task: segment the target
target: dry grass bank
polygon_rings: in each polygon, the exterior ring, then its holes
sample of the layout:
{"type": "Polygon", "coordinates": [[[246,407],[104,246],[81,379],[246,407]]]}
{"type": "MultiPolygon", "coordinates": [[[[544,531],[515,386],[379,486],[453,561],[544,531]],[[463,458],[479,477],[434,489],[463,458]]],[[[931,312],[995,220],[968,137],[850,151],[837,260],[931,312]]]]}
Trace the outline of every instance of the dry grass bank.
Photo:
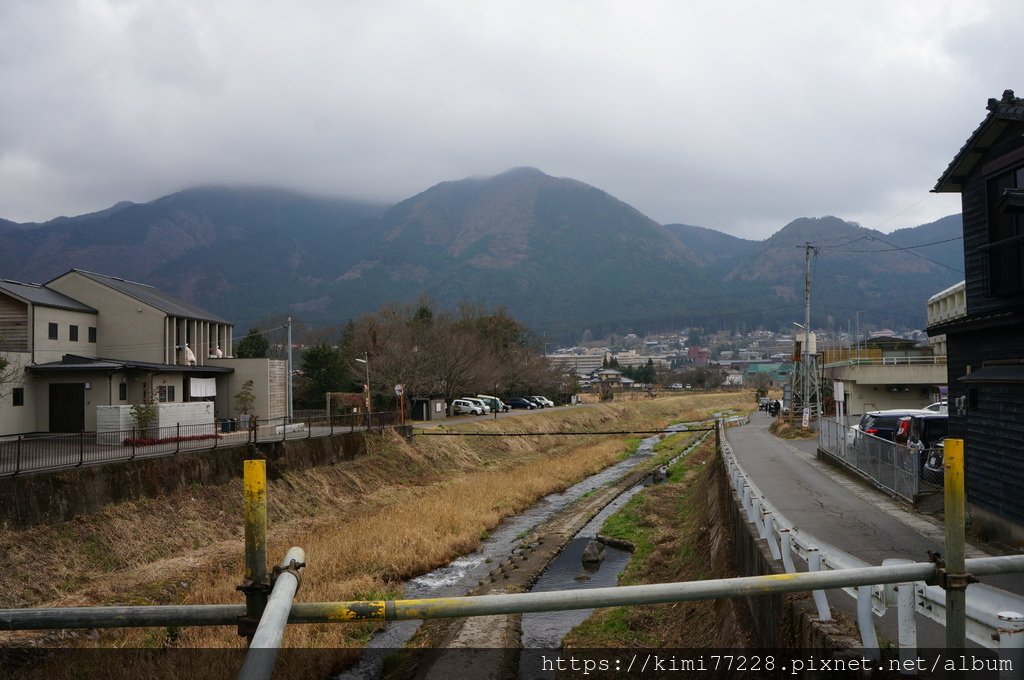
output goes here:
{"type": "MultiPolygon", "coordinates": [[[[541,496],[567,486],[617,460],[626,444],[622,436],[597,439],[549,436],[513,438],[416,437],[412,445],[397,436],[384,435],[371,442],[369,455],[356,461],[290,474],[269,486],[270,557],[276,561],[291,544],[306,548],[309,566],[298,598],[303,601],[363,599],[396,592],[400,580],[443,564],[476,547],[482,535],[541,496]]],[[[219,487],[202,487],[163,498],[110,506],[103,513],[54,526],[0,532],[0,572],[6,577],[0,607],[241,602],[233,587],[241,581],[242,530],[240,482],[219,487]]],[[[705,417],[717,409],[749,407],[748,393],[690,395],[594,406],[449,427],[492,432],[534,432],[646,428],[705,417]]],[[[233,630],[211,629],[106,631],[95,640],[84,635],[18,634],[0,638],[5,645],[36,643],[141,647],[241,647],[233,630]]],[[[359,647],[371,629],[350,624],[330,626],[292,626],[284,640],[287,647],[359,647]]]]}

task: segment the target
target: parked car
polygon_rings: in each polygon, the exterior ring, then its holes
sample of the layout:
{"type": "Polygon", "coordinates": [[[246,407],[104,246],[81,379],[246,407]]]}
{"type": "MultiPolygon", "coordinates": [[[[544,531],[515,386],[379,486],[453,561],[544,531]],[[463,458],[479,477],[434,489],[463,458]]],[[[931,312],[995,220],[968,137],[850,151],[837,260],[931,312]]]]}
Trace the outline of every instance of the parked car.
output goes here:
{"type": "Polygon", "coordinates": [[[468,401],[477,405],[481,408],[483,413],[486,414],[492,412],[489,406],[484,400],[474,397],[464,397],[460,398],[468,401]]]}
{"type": "Polygon", "coordinates": [[[684,389],[683,384],[679,383],[673,383],[669,385],[668,385],[667,389],[672,390],[680,390],[684,389]]]}
{"type": "Polygon", "coordinates": [[[554,402],[547,398],[543,396],[534,395],[530,397],[533,400],[541,403],[543,407],[553,407],[555,406],[554,402]]]}
{"type": "Polygon", "coordinates": [[[942,449],[943,443],[949,432],[948,414],[931,412],[927,415],[903,416],[898,423],[894,440],[917,452],[922,481],[941,485],[943,478],[943,462],[942,449]]]}
{"type": "Polygon", "coordinates": [[[452,411],[453,415],[464,414],[479,415],[483,415],[483,409],[481,405],[472,402],[466,399],[455,399],[452,403],[452,411]]]}
{"type": "Polygon", "coordinates": [[[858,424],[853,427],[847,434],[847,443],[852,444],[858,440],[861,435],[870,435],[893,442],[899,419],[905,416],[932,414],[934,412],[921,409],[890,409],[892,410],[873,411],[863,414],[858,424]]]}
{"type": "Polygon", "coordinates": [[[479,394],[476,398],[480,399],[489,407],[491,411],[508,412],[510,407],[499,398],[494,396],[479,394]]]}
{"type": "Polygon", "coordinates": [[[944,414],[948,413],[948,402],[945,400],[941,400],[941,401],[930,404],[924,407],[924,409],[935,412],[944,414]]]}
{"type": "Polygon", "coordinates": [[[539,407],[531,401],[521,397],[513,397],[506,402],[509,407],[513,409],[526,409],[531,410],[539,407]]]}
{"type": "Polygon", "coordinates": [[[923,481],[938,485],[944,485],[944,447],[941,442],[938,446],[927,451],[926,452],[925,462],[921,473],[923,481]]]}
{"type": "Polygon", "coordinates": [[[535,407],[541,409],[545,407],[545,404],[532,396],[526,396],[522,398],[534,404],[535,407]]]}

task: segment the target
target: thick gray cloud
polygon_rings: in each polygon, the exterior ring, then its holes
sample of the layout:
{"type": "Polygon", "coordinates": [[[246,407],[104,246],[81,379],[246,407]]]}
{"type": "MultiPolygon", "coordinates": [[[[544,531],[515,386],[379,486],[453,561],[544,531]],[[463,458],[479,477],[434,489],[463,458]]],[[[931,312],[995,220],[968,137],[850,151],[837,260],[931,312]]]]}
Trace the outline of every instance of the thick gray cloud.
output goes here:
{"type": "Polygon", "coordinates": [[[0,7],[0,216],[24,222],[100,209],[122,199],[145,201],[188,186],[209,183],[276,185],[316,193],[389,201],[404,198],[437,182],[527,165],[596,185],[662,222],[687,222],[760,240],[796,217],[832,214],[887,231],[932,220],[959,210],[959,197],[927,193],[984,114],[985,100],[1017,85],[1024,56],[1024,17],[1014,0],[870,0],[854,3],[738,1],[730,3],[533,0],[516,2],[428,1],[84,0],[8,0],[0,7]]]}

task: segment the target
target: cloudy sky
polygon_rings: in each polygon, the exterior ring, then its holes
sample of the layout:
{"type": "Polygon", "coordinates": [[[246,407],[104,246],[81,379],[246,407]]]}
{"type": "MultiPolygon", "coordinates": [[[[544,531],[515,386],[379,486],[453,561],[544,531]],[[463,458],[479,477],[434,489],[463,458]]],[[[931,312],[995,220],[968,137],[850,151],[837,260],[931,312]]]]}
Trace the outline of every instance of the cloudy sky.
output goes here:
{"type": "Polygon", "coordinates": [[[0,12],[0,217],[25,222],[102,209],[120,200],[147,201],[189,186],[212,183],[273,185],[326,195],[398,201],[443,180],[494,174],[521,165],[596,185],[661,222],[685,222],[761,240],[794,218],[831,214],[885,231],[920,224],[959,211],[959,196],[928,194],[935,181],[984,115],[986,100],[1012,88],[1024,94],[1024,12],[1018,0],[703,1],[387,0],[2,0],[0,12]]]}

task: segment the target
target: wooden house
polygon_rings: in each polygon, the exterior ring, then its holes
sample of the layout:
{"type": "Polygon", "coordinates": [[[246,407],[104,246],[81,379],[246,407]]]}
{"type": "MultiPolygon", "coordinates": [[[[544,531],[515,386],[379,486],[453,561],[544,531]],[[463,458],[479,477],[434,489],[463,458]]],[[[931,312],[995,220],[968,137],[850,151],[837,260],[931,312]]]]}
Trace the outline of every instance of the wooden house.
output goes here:
{"type": "Polygon", "coordinates": [[[950,435],[965,439],[965,468],[967,499],[974,525],[1006,543],[1024,544],[1024,381],[1024,101],[1007,90],[1000,99],[989,99],[988,113],[938,180],[934,192],[960,192],[962,199],[966,300],[966,314],[928,327],[929,336],[947,335],[950,435]]]}

